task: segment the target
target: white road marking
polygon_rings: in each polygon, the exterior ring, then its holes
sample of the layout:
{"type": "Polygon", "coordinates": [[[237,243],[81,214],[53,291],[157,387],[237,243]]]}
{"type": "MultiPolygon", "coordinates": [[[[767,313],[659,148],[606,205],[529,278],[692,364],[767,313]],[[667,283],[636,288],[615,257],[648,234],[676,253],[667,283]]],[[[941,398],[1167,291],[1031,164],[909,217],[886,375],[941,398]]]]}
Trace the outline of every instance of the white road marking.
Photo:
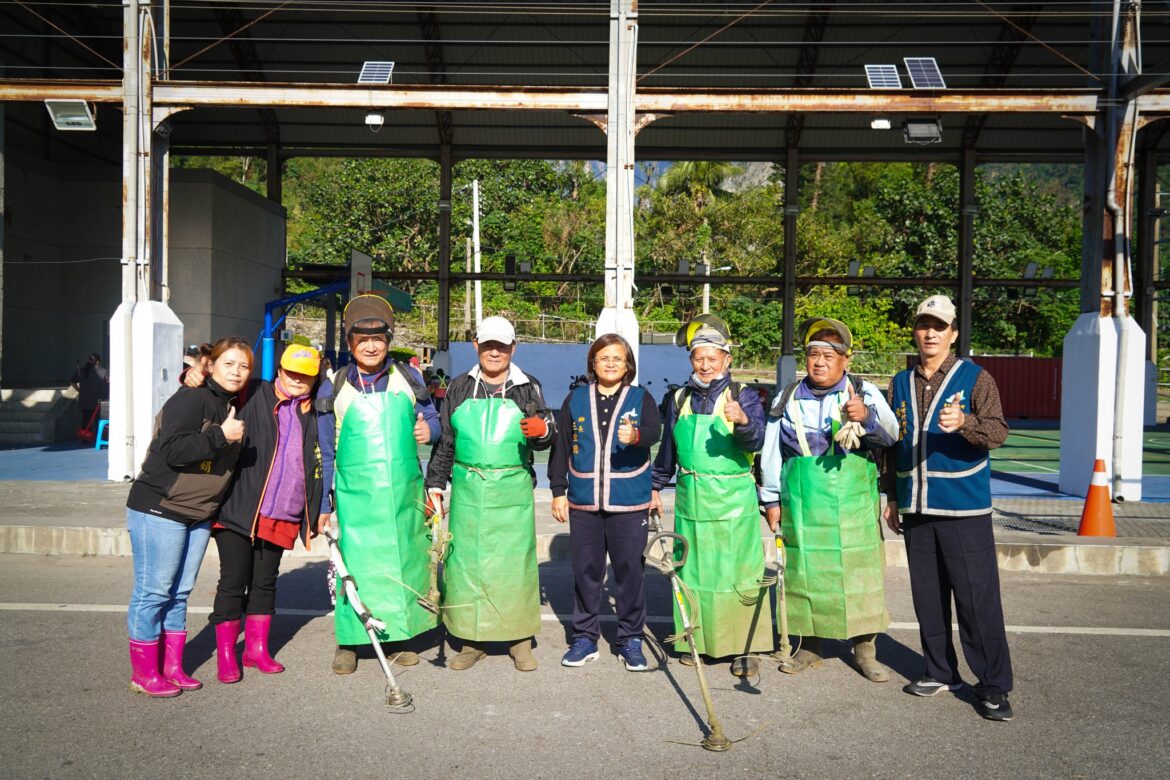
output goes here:
{"type": "Polygon", "coordinates": [[[1009,462],[1028,467],[1040,469],[1052,473],[1059,473],[1059,469],[1054,469],[1037,464],[1018,460],[1003,458],[995,458],[996,462],[1009,462]]]}
{"type": "MultiPolygon", "coordinates": [[[[1114,627],[1042,626],[1020,626],[1008,625],[1005,630],[1014,633],[1149,637],[1170,637],[1170,629],[1157,629],[1114,627]]],[[[18,603],[0,601],[0,611],[72,612],[105,613],[125,613],[128,606],[120,604],[18,603]]],[[[288,616],[324,617],[333,615],[331,610],[283,608],[277,614],[288,616]]],[[[915,622],[891,622],[889,630],[918,631],[919,625],[915,622]]],[[[546,612],[541,615],[542,622],[565,623],[571,622],[571,616],[562,616],[546,612]]],[[[646,622],[656,624],[673,624],[673,618],[668,616],[647,616],[646,622]]],[[[188,614],[210,614],[211,607],[188,607],[188,614]]],[[[618,621],[616,615],[600,615],[600,621],[611,623],[618,621]]],[[[957,630],[957,624],[951,628],[957,630]]]]}

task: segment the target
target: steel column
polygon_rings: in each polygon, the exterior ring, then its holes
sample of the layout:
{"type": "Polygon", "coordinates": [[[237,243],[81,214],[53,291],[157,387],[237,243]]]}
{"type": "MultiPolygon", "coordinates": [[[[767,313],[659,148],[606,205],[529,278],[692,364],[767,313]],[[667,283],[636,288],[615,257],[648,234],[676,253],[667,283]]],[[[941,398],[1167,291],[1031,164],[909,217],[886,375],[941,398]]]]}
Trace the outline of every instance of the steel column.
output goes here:
{"type": "Polygon", "coordinates": [[[1158,262],[1161,212],[1158,190],[1158,170],[1156,150],[1145,150],[1140,155],[1138,165],[1140,169],[1137,197],[1137,211],[1140,221],[1138,254],[1135,272],[1133,309],[1136,320],[1147,335],[1147,359],[1157,362],[1157,349],[1156,292],[1153,285],[1156,278],[1158,262]]]}
{"type": "Polygon", "coordinates": [[[438,352],[446,352],[449,348],[450,314],[451,215],[452,163],[450,144],[443,144],[440,149],[439,234],[437,322],[436,348],[438,352]]]}
{"type": "Polygon", "coordinates": [[[282,204],[283,164],[280,154],[280,147],[276,144],[270,142],[267,146],[266,189],[267,198],[278,204],[282,204]]]}
{"type": "Polygon", "coordinates": [[[784,252],[781,269],[782,283],[782,320],[781,353],[777,371],[777,390],[795,379],[795,301],[797,284],[796,269],[797,226],[800,209],[800,157],[798,148],[788,147],[785,161],[784,234],[784,252]]]}
{"type": "Polygon", "coordinates": [[[626,338],[636,353],[638,348],[638,325],[632,305],[634,277],[633,246],[634,150],[635,124],[634,98],[637,57],[637,16],[632,0],[611,0],[609,67],[606,132],[607,136],[606,202],[605,306],[598,319],[596,327],[597,335],[616,332],[626,338]]]}
{"type": "Polygon", "coordinates": [[[973,148],[963,149],[960,170],[959,236],[958,257],[959,304],[958,308],[959,328],[958,354],[963,357],[969,357],[971,353],[974,272],[973,267],[974,243],[974,223],[978,210],[975,193],[975,153],[973,148]]]}

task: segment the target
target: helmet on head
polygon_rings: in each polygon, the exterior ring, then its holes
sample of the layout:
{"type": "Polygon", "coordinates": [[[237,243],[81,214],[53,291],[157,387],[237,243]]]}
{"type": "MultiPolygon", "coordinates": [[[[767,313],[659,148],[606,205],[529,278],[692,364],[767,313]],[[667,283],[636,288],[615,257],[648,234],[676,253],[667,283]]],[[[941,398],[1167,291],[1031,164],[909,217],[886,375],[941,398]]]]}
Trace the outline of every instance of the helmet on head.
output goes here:
{"type": "Polygon", "coordinates": [[[730,331],[727,323],[715,314],[701,314],[681,326],[675,336],[675,345],[690,350],[698,346],[715,346],[726,351],[730,351],[730,331]]]}
{"type": "Polygon", "coordinates": [[[354,335],[374,335],[385,334],[389,340],[393,337],[394,315],[392,307],[383,297],[368,293],[353,297],[343,310],[343,325],[348,339],[354,335]],[[365,322],[371,320],[378,321],[380,325],[356,326],[360,322],[365,322]]]}

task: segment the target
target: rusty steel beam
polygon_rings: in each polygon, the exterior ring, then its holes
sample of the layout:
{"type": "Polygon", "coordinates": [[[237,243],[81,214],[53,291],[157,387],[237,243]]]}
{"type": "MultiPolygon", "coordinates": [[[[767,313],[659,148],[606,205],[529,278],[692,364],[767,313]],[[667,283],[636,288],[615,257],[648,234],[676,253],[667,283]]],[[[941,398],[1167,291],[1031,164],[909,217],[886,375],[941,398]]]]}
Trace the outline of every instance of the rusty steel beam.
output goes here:
{"type": "MultiPolygon", "coordinates": [[[[567,111],[575,113],[596,113],[605,111],[607,92],[592,88],[402,85],[378,86],[329,84],[171,81],[154,83],[153,104],[159,106],[383,108],[387,109],[567,111]]],[[[1095,89],[1053,90],[1009,90],[995,89],[951,90],[944,92],[794,89],[738,90],[694,90],[640,89],[634,97],[637,112],[682,113],[760,112],[857,113],[883,112],[936,114],[985,112],[1090,115],[1100,111],[1101,92],[1095,89]]],[[[95,102],[116,103],[121,101],[120,83],[106,81],[0,80],[0,101],[39,101],[49,98],[75,97],[95,102]]],[[[1170,89],[1140,97],[1139,108],[1143,115],[1170,113],[1170,89]]]]}

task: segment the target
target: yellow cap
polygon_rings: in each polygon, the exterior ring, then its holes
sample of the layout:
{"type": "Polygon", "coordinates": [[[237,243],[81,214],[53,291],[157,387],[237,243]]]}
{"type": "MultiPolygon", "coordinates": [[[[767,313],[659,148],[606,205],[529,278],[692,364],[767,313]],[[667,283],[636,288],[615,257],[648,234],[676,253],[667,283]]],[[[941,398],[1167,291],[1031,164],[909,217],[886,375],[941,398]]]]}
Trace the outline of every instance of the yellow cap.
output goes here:
{"type": "Polygon", "coordinates": [[[310,376],[316,376],[319,371],[321,359],[319,351],[312,346],[289,345],[282,354],[280,364],[285,370],[310,376]]]}

